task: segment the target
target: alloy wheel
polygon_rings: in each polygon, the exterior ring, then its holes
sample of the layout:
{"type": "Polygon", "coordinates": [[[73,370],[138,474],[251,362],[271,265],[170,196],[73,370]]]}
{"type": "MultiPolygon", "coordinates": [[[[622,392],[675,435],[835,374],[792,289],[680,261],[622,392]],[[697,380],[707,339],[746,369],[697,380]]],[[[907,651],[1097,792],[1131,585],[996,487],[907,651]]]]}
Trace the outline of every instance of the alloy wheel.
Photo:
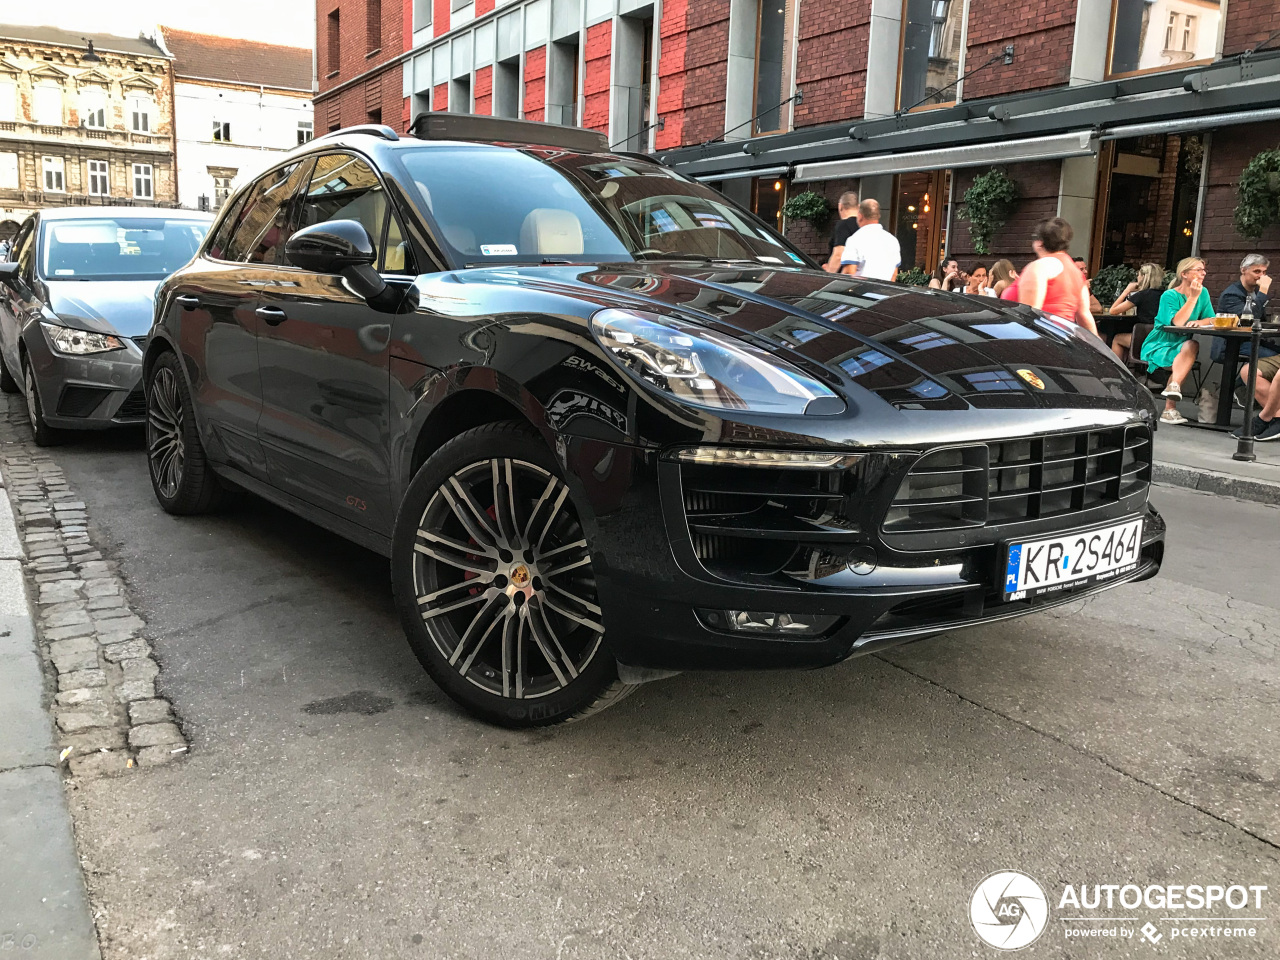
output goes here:
{"type": "Polygon", "coordinates": [[[160,492],[167,498],[176,498],[181,482],[184,464],[184,427],[182,407],[176,376],[168,366],[159,366],[152,380],[148,408],[147,433],[148,456],[153,477],[160,492]]]}
{"type": "Polygon", "coordinates": [[[475,686],[494,695],[516,700],[543,697],[564,689],[579,676],[602,648],[603,628],[588,545],[565,484],[546,469],[519,459],[485,459],[457,470],[435,490],[420,519],[414,543],[413,578],[418,610],[433,643],[450,667],[475,686]]]}
{"type": "Polygon", "coordinates": [[[27,364],[24,372],[26,403],[30,422],[33,432],[39,430],[41,418],[37,390],[31,366],[27,364]]]}

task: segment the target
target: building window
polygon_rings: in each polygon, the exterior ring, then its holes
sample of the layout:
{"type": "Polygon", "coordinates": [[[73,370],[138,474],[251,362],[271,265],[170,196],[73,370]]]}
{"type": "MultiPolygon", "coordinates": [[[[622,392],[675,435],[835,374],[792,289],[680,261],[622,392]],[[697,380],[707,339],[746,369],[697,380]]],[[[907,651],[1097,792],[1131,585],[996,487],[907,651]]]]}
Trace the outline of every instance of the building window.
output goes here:
{"type": "Polygon", "coordinates": [[[432,25],[433,15],[434,0],[413,0],[413,30],[416,32],[432,25]]]}
{"type": "Polygon", "coordinates": [[[214,119],[213,124],[212,140],[216,142],[224,142],[228,143],[232,142],[231,130],[229,122],[221,121],[214,119]]]}
{"type": "Polygon", "coordinates": [[[106,125],[105,108],[105,93],[101,88],[91,87],[81,92],[80,111],[81,125],[87,128],[96,129],[105,129],[106,125]]]}
{"type": "Polygon", "coordinates": [[[15,81],[6,77],[0,76],[0,122],[11,122],[17,120],[17,86],[15,81]]]}
{"type": "Polygon", "coordinates": [[[297,126],[297,144],[301,145],[311,140],[314,135],[314,128],[313,121],[307,120],[299,120],[297,126]]]}
{"type": "Polygon", "coordinates": [[[1191,63],[1211,61],[1217,56],[1217,39],[1225,5],[1224,0],[1113,0],[1109,74],[1115,75],[1180,67],[1191,63]]]}
{"type": "Polygon", "coordinates": [[[88,193],[93,196],[109,196],[110,192],[109,185],[109,171],[108,162],[104,160],[89,160],[87,164],[88,176],[88,193]]]}
{"type": "Polygon", "coordinates": [[[330,75],[336,73],[340,70],[341,51],[340,26],[340,10],[334,10],[327,15],[327,52],[329,71],[330,75]]]}
{"type": "Polygon", "coordinates": [[[19,189],[18,169],[18,157],[16,153],[10,152],[0,152],[0,189],[19,189]]]}
{"type": "Polygon", "coordinates": [[[140,199],[152,199],[154,195],[153,190],[153,176],[152,165],[136,163],[132,165],[134,189],[133,196],[140,199]]]}
{"type": "Polygon", "coordinates": [[[62,102],[63,96],[62,87],[56,83],[48,82],[43,82],[35,86],[33,93],[34,120],[36,124],[44,126],[61,126],[63,122],[62,102]]]}
{"type": "Polygon", "coordinates": [[[44,191],[49,192],[65,192],[64,160],[60,157],[42,157],[42,164],[44,191]]]}
{"type": "Polygon", "coordinates": [[[753,114],[761,114],[755,122],[753,133],[766,133],[778,130],[782,127],[782,111],[780,106],[784,81],[784,59],[787,42],[786,4],[781,0],[759,0],[756,61],[755,106],[753,114]]]}
{"type": "Polygon", "coordinates": [[[905,0],[903,10],[903,33],[899,89],[899,109],[906,109],[952,103],[956,98],[956,82],[959,76],[962,30],[965,11],[965,0],[905,0]]]}
{"type": "Polygon", "coordinates": [[[231,193],[232,176],[213,176],[214,190],[214,205],[215,209],[220,209],[231,193]]]}
{"type": "Polygon", "coordinates": [[[150,115],[152,105],[148,97],[129,97],[130,129],[135,133],[151,133],[150,115]]]}
{"type": "Polygon", "coordinates": [[[366,0],[366,44],[368,53],[372,53],[381,48],[381,28],[382,24],[381,9],[381,0],[366,0]]]}

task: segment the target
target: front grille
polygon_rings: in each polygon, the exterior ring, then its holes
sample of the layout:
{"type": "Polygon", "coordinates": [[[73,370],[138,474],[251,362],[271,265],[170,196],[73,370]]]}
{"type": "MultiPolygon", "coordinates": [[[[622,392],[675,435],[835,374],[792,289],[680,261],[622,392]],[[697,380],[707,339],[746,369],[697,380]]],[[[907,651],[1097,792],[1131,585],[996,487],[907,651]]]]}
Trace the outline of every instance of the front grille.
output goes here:
{"type": "Polygon", "coordinates": [[[929,532],[1051,518],[1103,506],[1145,492],[1151,480],[1151,433],[1145,426],[1135,425],[1102,430],[953,447],[929,452],[918,459],[902,482],[882,525],[886,533],[929,532]]]}
{"type": "Polygon", "coordinates": [[[141,384],[128,394],[116,413],[116,419],[140,419],[145,418],[147,411],[146,397],[141,384]]]}
{"type": "Polygon", "coordinates": [[[846,469],[824,470],[681,464],[681,488],[685,515],[695,556],[710,571],[725,574],[736,573],[771,574],[794,566],[809,568],[817,557],[861,541],[861,525],[843,515],[840,508],[845,495],[846,469]]]}

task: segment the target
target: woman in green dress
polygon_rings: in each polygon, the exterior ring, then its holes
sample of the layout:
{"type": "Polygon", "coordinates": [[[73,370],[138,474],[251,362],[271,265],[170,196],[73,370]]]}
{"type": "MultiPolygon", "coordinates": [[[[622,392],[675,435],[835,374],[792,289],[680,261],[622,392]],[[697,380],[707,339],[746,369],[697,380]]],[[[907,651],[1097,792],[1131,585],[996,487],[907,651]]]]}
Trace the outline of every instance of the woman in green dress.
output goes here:
{"type": "Polygon", "coordinates": [[[1171,367],[1172,371],[1163,395],[1167,403],[1160,422],[1178,425],[1187,421],[1176,409],[1177,401],[1182,399],[1181,384],[1195,364],[1198,353],[1198,345],[1194,338],[1169,333],[1168,326],[1211,326],[1214,311],[1208,291],[1203,288],[1205,262],[1198,258],[1186,258],[1179,262],[1169,288],[1162,294],[1154,327],[1142,344],[1141,358],[1148,363],[1149,372],[1171,367]]]}

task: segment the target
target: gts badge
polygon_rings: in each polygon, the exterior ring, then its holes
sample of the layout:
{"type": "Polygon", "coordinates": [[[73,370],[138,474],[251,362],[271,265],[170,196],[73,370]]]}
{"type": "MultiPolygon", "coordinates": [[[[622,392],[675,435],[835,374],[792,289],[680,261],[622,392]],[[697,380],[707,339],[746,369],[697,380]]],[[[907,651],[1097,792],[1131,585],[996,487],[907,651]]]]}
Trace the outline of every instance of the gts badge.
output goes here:
{"type": "Polygon", "coordinates": [[[563,361],[563,365],[576,369],[592,373],[599,377],[619,392],[625,392],[624,387],[615,379],[600,367],[581,357],[574,355],[563,361]]]}
{"type": "Polygon", "coordinates": [[[365,500],[350,495],[345,498],[345,503],[350,507],[356,510],[363,512],[367,510],[367,505],[365,500]]]}

